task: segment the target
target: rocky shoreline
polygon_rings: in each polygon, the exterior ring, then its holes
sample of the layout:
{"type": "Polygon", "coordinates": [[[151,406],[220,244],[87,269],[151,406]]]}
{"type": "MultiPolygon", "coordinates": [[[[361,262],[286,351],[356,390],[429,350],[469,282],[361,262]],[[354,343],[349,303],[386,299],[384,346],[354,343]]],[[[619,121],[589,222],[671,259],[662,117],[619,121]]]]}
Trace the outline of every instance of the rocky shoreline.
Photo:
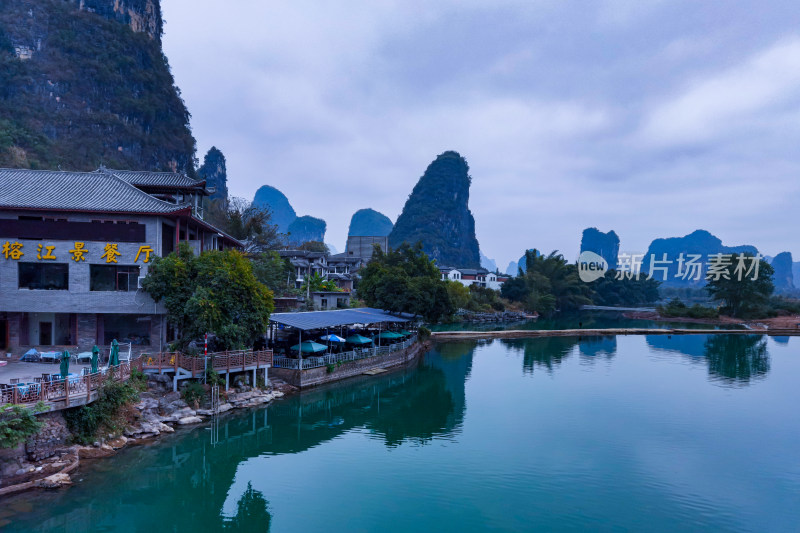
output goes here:
{"type": "MultiPolygon", "coordinates": [[[[128,422],[120,434],[109,434],[90,445],[70,444],[71,436],[61,411],[40,416],[45,425],[40,432],[15,449],[3,451],[0,457],[0,496],[36,488],[53,489],[72,485],[70,473],[78,467],[81,460],[97,459],[112,456],[124,447],[151,442],[162,434],[173,433],[178,427],[202,424],[216,413],[210,408],[194,408],[186,403],[179,392],[170,391],[171,381],[158,374],[148,376],[148,390],[141,393],[138,403],[128,406],[124,414],[128,422]]],[[[221,414],[237,409],[245,409],[263,406],[298,389],[274,379],[269,389],[261,389],[244,386],[232,390],[221,398],[216,414],[221,414]]]]}

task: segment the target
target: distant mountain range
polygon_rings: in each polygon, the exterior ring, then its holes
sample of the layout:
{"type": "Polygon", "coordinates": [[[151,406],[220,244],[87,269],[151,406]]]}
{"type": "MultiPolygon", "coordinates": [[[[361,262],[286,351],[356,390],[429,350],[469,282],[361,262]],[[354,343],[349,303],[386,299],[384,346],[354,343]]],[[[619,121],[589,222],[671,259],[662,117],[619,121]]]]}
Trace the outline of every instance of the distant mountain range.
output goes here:
{"type": "Polygon", "coordinates": [[[258,189],[254,197],[253,204],[270,210],[272,214],[272,222],[278,226],[278,230],[289,235],[289,241],[292,245],[312,241],[324,242],[327,225],[324,220],[307,215],[298,217],[287,197],[278,189],[269,185],[264,185],[258,189]]]}

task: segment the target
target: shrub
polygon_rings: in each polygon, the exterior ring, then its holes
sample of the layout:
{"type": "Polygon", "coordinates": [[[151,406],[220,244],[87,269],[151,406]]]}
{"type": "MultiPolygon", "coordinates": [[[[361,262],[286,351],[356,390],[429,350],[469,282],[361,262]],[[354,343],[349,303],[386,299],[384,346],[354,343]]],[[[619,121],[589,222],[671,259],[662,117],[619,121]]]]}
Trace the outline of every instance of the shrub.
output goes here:
{"type": "Polygon", "coordinates": [[[420,339],[423,340],[428,339],[431,335],[431,330],[428,328],[424,326],[420,326],[418,329],[418,334],[420,339]]]}
{"type": "Polygon", "coordinates": [[[143,392],[147,390],[147,377],[145,373],[140,370],[133,368],[131,371],[131,376],[128,382],[139,391],[143,392]]]}
{"type": "Polygon", "coordinates": [[[43,423],[37,419],[36,414],[46,411],[48,408],[43,402],[39,402],[32,408],[27,408],[20,405],[10,404],[6,404],[0,407],[0,448],[14,448],[41,430],[43,423]]]}
{"type": "Polygon", "coordinates": [[[662,317],[677,317],[698,319],[709,318],[718,318],[719,312],[716,308],[712,308],[696,304],[690,307],[686,306],[680,299],[674,298],[665,306],[657,306],[657,310],[662,317]]]}
{"type": "Polygon", "coordinates": [[[182,397],[187,404],[191,405],[195,408],[199,407],[200,403],[205,398],[205,390],[202,384],[198,382],[190,382],[182,389],[182,397]]]}
{"type": "Polygon", "coordinates": [[[66,410],[63,413],[69,429],[73,436],[73,440],[79,443],[86,444],[93,442],[101,429],[111,432],[121,431],[124,425],[124,421],[119,420],[121,409],[126,405],[138,401],[139,397],[139,390],[135,385],[129,382],[116,382],[109,380],[100,388],[99,397],[94,403],[80,407],[66,410]]]}

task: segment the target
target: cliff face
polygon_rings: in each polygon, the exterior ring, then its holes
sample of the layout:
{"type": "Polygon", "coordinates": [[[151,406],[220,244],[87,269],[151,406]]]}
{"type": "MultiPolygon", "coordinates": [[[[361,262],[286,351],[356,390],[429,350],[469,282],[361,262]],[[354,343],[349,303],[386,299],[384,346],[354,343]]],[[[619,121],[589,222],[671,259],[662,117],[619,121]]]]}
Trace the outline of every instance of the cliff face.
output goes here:
{"type": "Polygon", "coordinates": [[[381,213],[369,208],[356,211],[352,216],[348,232],[348,236],[388,236],[391,232],[393,228],[393,224],[389,218],[381,213]]]}
{"type": "Polygon", "coordinates": [[[210,200],[226,199],[228,196],[226,162],[223,153],[214,146],[205,155],[203,164],[197,171],[198,178],[206,180],[206,188],[215,188],[215,192],[210,196],[210,200]]]}
{"type": "Polygon", "coordinates": [[[619,254],[620,240],[616,233],[612,230],[607,233],[603,233],[596,228],[588,228],[583,231],[580,250],[581,252],[588,251],[594,252],[604,258],[610,269],[614,269],[617,263],[617,259],[619,254]]]}
{"type": "Polygon", "coordinates": [[[793,280],[793,264],[791,252],[782,252],[775,256],[771,263],[774,270],[773,280],[776,291],[792,291],[795,287],[793,280]]]}
{"type": "Polygon", "coordinates": [[[289,225],[293,223],[298,216],[289,202],[288,198],[280,191],[274,187],[268,185],[264,185],[257,190],[253,202],[257,206],[270,209],[272,216],[272,222],[277,225],[280,232],[285,234],[289,229],[289,225]]]}
{"type": "Polygon", "coordinates": [[[437,260],[438,264],[457,267],[478,268],[480,264],[479,246],[475,233],[475,224],[473,216],[468,207],[470,182],[469,169],[467,161],[456,152],[448,151],[440,155],[429,166],[412,191],[389,237],[389,246],[397,247],[404,242],[411,244],[421,241],[425,252],[432,258],[437,260]]]}
{"type": "MultiPolygon", "coordinates": [[[[650,257],[655,254],[656,261],[660,261],[665,253],[668,261],[673,261],[668,265],[657,265],[655,266],[668,266],[667,279],[662,283],[666,286],[683,287],[701,287],[706,285],[705,278],[707,271],[708,256],[719,253],[726,254],[732,254],[747,253],[755,255],[759,251],[752,245],[732,246],[724,246],[719,238],[704,230],[697,230],[692,233],[683,237],[679,237],[654,240],[650,245],[642,264],[642,273],[646,275],[649,271],[650,257]],[[682,252],[686,258],[689,254],[699,254],[702,267],[702,272],[699,280],[676,278],[678,270],[678,258],[682,252]]],[[[654,276],[658,281],[662,281],[663,275],[661,271],[655,271],[654,276]]]]}
{"type": "Polygon", "coordinates": [[[135,32],[146,33],[151,39],[160,40],[163,30],[163,22],[159,0],[69,0],[80,9],[88,12],[95,13],[105,18],[126,24],[135,32]]]}
{"type": "Polygon", "coordinates": [[[102,164],[110,167],[152,170],[175,170],[194,175],[195,142],[189,127],[190,116],[181,98],[160,45],[162,26],[160,5],[157,0],[4,0],[0,5],[0,166],[94,170],[102,164]]]}

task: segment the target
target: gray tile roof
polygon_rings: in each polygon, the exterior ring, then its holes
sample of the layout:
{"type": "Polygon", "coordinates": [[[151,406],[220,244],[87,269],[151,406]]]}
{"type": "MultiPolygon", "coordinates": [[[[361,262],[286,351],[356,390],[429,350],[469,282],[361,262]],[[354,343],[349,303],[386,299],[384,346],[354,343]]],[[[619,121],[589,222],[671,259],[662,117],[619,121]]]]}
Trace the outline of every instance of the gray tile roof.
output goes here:
{"type": "Polygon", "coordinates": [[[159,172],[120,170],[101,168],[100,171],[111,174],[129,183],[138,187],[191,188],[201,188],[205,186],[205,180],[195,180],[183,174],[170,172],[159,172]]]}
{"type": "Polygon", "coordinates": [[[22,169],[0,169],[0,208],[41,210],[164,214],[189,209],[189,205],[175,205],[155,198],[114,175],[102,172],[47,171],[22,169]]]}
{"type": "MultiPolygon", "coordinates": [[[[408,319],[389,314],[382,310],[374,308],[356,308],[350,309],[287,313],[273,313],[270,317],[270,321],[303,330],[308,330],[354,324],[369,324],[389,322],[402,323],[410,321],[408,319]]],[[[344,296],[348,293],[340,293],[344,296]]]]}

